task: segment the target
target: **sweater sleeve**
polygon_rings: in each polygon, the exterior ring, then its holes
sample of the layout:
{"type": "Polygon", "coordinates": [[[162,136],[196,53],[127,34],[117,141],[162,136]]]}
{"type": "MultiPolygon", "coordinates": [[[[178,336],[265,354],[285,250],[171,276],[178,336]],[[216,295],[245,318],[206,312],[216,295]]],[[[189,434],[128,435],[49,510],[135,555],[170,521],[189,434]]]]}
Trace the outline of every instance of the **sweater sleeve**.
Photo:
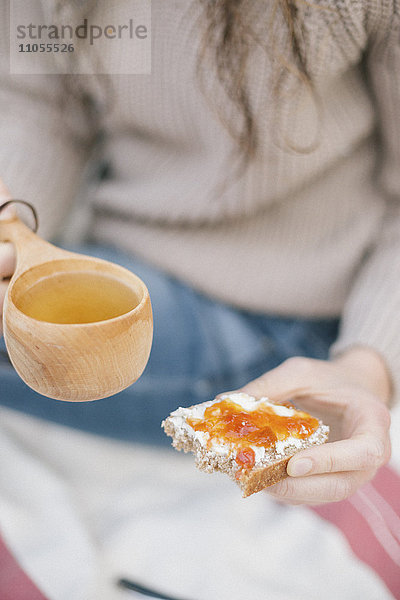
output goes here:
{"type": "Polygon", "coordinates": [[[9,2],[1,2],[0,7],[0,176],[9,189],[14,198],[24,199],[34,204],[38,211],[40,223],[40,233],[44,238],[56,235],[73,200],[80,182],[88,155],[92,136],[84,114],[83,106],[76,93],[73,99],[66,95],[66,87],[70,81],[69,76],[47,75],[10,75],[9,46],[9,2]]]}
{"type": "Polygon", "coordinates": [[[376,176],[377,193],[384,197],[386,208],[379,234],[364,261],[356,277],[343,312],[339,337],[331,351],[334,356],[355,345],[364,345],[376,350],[384,360],[391,374],[394,391],[393,401],[400,399],[400,4],[397,0],[381,3],[375,0],[371,20],[373,27],[372,39],[367,58],[368,80],[376,107],[378,128],[378,160],[376,176]]]}

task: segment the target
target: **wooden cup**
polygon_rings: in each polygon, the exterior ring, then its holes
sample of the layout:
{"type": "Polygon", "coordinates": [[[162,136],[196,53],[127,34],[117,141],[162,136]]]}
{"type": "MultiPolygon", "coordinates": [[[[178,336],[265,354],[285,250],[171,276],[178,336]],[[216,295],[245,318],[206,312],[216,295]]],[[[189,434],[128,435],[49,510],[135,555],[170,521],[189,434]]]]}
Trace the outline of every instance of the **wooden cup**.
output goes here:
{"type": "Polygon", "coordinates": [[[4,304],[3,319],[5,341],[12,364],[25,383],[38,393],[56,399],[75,402],[94,400],[110,396],[124,389],[140,377],[148,361],[152,341],[153,325],[151,304],[148,290],[140,278],[124,268],[107,261],[70,252],[58,248],[38,237],[16,217],[6,220],[0,220],[0,241],[9,241],[14,244],[17,254],[17,266],[8,288],[4,304]],[[20,310],[21,300],[39,281],[70,273],[88,273],[112,278],[129,287],[136,296],[137,303],[130,311],[110,319],[87,323],[53,323],[35,319],[20,310]]]}

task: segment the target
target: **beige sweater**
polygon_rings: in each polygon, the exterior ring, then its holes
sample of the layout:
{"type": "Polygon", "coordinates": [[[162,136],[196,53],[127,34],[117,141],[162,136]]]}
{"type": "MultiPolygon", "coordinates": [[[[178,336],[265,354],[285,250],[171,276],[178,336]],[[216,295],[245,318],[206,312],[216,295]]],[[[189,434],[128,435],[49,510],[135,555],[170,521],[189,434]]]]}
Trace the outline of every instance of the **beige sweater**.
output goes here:
{"type": "MultiPolygon", "coordinates": [[[[313,5],[299,1],[300,15],[306,27],[309,66],[322,106],[319,114],[314,100],[292,75],[288,77],[278,105],[271,98],[271,52],[256,48],[251,59],[250,86],[259,125],[261,144],[259,156],[238,180],[230,172],[233,141],[197,85],[195,69],[199,37],[198,0],[152,0],[152,75],[113,75],[111,109],[104,99],[105,77],[80,76],[80,85],[98,106],[98,120],[93,126],[103,132],[99,155],[110,165],[110,176],[88,193],[92,210],[91,233],[99,242],[110,242],[140,256],[213,297],[252,311],[314,317],[342,315],[341,333],[333,353],[358,343],[371,346],[383,355],[399,388],[400,378],[400,8],[399,0],[322,0],[313,5]],[[289,149],[308,146],[318,139],[317,150],[306,153],[289,149]],[[364,53],[368,84],[360,65],[364,53]]],[[[41,219],[41,235],[52,236],[58,233],[79,186],[84,166],[92,152],[91,130],[79,101],[69,101],[66,109],[59,100],[70,80],[56,76],[10,76],[7,59],[8,17],[4,1],[1,5],[0,174],[15,195],[36,203],[41,219]]],[[[226,109],[227,101],[209,69],[213,100],[226,109]]],[[[261,28],[274,2],[255,0],[261,28]]],[[[115,52],[115,66],[128,58],[115,52]]],[[[274,28],[285,30],[279,16],[274,28]]],[[[97,10],[103,10],[104,2],[98,1],[97,10]]]]}

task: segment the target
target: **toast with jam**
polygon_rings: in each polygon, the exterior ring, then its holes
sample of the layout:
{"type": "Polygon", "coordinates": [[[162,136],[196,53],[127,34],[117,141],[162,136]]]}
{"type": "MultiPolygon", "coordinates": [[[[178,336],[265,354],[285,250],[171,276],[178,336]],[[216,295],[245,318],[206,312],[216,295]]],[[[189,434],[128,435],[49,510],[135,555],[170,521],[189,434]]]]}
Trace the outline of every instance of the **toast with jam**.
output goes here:
{"type": "Polygon", "coordinates": [[[328,438],[329,428],[318,419],[299,409],[290,403],[275,403],[264,397],[258,399],[243,393],[233,393],[220,396],[213,400],[185,408],[180,407],[161,423],[165,433],[172,438],[172,444],[176,449],[194,453],[197,468],[207,472],[221,471],[226,474],[240,486],[244,498],[276,483],[287,476],[286,468],[289,460],[295,453],[306,448],[326,442],[328,438]]]}

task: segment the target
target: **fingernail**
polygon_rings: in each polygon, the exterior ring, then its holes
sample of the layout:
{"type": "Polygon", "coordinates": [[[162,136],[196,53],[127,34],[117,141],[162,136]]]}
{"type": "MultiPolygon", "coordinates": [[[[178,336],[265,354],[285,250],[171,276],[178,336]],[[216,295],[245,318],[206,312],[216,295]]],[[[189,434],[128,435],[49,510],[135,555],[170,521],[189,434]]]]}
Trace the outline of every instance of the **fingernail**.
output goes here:
{"type": "Polygon", "coordinates": [[[302,458],[289,463],[288,468],[288,474],[291,476],[303,476],[307,474],[312,470],[313,464],[310,458],[302,458]]]}

